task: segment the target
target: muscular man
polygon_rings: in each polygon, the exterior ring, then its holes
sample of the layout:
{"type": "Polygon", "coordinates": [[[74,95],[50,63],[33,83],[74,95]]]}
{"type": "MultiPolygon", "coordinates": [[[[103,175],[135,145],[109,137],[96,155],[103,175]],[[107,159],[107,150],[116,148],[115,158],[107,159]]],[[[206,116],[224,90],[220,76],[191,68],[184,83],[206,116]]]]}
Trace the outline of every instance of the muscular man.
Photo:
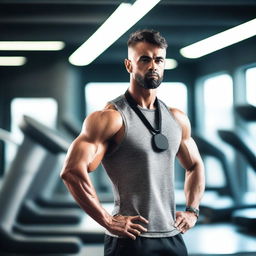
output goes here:
{"type": "Polygon", "coordinates": [[[81,133],[73,142],[68,152],[61,176],[70,192],[84,211],[106,229],[105,242],[105,256],[160,256],[187,255],[187,250],[180,233],[184,233],[195,225],[198,215],[199,204],[204,191],[204,167],[196,145],[191,136],[190,122],[185,114],[177,109],[167,107],[162,101],[157,99],[157,87],[161,84],[163,77],[167,45],[166,41],[158,32],[151,30],[141,30],[132,34],[128,41],[128,59],[125,59],[125,66],[130,75],[130,85],[126,93],[111,101],[103,110],[92,113],[85,119],[81,133]],[[101,205],[89,176],[91,172],[102,162],[113,184],[115,202],[112,216],[101,205]],[[174,185],[174,162],[176,156],[186,170],[184,188],[187,208],[180,212],[175,212],[174,185]]]}

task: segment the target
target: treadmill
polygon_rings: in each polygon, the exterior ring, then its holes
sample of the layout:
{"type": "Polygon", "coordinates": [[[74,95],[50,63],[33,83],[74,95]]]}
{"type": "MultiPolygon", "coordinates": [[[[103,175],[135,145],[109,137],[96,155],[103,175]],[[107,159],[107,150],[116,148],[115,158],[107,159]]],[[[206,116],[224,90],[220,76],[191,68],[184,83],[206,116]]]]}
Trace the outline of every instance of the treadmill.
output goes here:
{"type": "MultiPolygon", "coordinates": [[[[42,207],[59,208],[71,208],[75,209],[80,208],[73,198],[68,192],[62,181],[59,178],[59,172],[56,177],[51,179],[53,181],[57,184],[55,189],[55,193],[40,193],[35,199],[36,203],[42,207]],[[60,184],[55,181],[58,180],[60,184]],[[61,193],[58,191],[62,191],[61,193]]],[[[113,194],[111,190],[111,186],[107,186],[107,182],[109,181],[104,179],[108,179],[107,175],[102,165],[100,165],[96,171],[90,174],[90,176],[94,184],[99,199],[102,203],[113,204],[114,200],[113,194]]],[[[67,134],[72,140],[76,138],[81,132],[82,124],[77,118],[67,116],[63,119],[61,123],[67,134]]]]}
{"type": "Polygon", "coordinates": [[[46,235],[37,237],[24,235],[20,232],[15,231],[15,224],[17,216],[23,202],[25,196],[39,168],[44,162],[45,156],[48,150],[56,153],[56,154],[62,150],[62,142],[53,136],[54,135],[35,128],[39,128],[31,118],[25,116],[23,119],[23,127],[26,131],[24,139],[18,150],[17,154],[10,167],[3,182],[0,193],[0,243],[1,253],[21,253],[34,255],[37,253],[49,254],[58,253],[62,254],[73,253],[79,253],[82,247],[81,241],[77,238],[65,236],[66,237],[60,236],[51,237],[46,235]],[[29,121],[31,125],[28,125],[29,121]],[[34,123],[34,129],[32,129],[34,123]]]}
{"type": "MultiPolygon", "coordinates": [[[[220,189],[218,188],[206,188],[203,198],[200,204],[200,212],[205,218],[203,222],[209,223],[210,222],[226,221],[231,219],[232,212],[236,209],[239,201],[239,196],[235,190],[236,184],[236,180],[233,178],[232,171],[225,155],[220,149],[203,137],[197,134],[193,134],[192,136],[196,143],[202,158],[209,156],[213,157],[219,161],[221,165],[225,179],[225,186],[220,189]]],[[[205,171],[210,171],[209,169],[205,171]]]]}
{"type": "MultiPolygon", "coordinates": [[[[250,146],[250,138],[242,131],[238,132],[227,130],[219,130],[219,134],[222,139],[231,146],[236,151],[243,157],[256,173],[256,150],[253,150],[250,146]]],[[[236,224],[242,227],[255,232],[256,228],[256,196],[249,193],[245,193],[244,202],[240,205],[239,209],[235,210],[232,214],[232,221],[236,224]]]]}

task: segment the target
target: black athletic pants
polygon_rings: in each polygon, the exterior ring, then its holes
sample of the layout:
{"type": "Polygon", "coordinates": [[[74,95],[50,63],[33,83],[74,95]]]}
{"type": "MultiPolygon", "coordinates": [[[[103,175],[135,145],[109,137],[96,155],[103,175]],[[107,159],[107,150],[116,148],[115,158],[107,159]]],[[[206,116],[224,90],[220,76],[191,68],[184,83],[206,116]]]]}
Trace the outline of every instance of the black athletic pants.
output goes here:
{"type": "Polygon", "coordinates": [[[188,255],[186,247],[181,234],[179,234],[172,237],[156,238],[138,237],[134,240],[127,238],[118,238],[107,235],[105,235],[105,239],[104,256],[186,256],[188,255]]]}

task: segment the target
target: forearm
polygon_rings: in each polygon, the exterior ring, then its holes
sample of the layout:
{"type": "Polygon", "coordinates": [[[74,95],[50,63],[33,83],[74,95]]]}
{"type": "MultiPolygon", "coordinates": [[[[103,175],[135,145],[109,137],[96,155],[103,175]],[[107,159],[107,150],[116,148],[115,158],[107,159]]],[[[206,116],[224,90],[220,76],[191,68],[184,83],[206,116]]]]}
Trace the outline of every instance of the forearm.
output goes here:
{"type": "Polygon", "coordinates": [[[186,204],[187,206],[191,206],[195,208],[198,208],[204,192],[205,186],[204,166],[202,162],[197,162],[191,169],[187,169],[186,171],[184,189],[185,190],[186,204]]]}
{"type": "Polygon", "coordinates": [[[82,178],[81,176],[71,172],[69,172],[62,176],[62,178],[66,186],[74,198],[83,210],[92,218],[101,225],[106,228],[107,228],[111,220],[111,216],[102,206],[97,196],[96,192],[92,183],[89,176],[88,172],[84,171],[82,178]]]}

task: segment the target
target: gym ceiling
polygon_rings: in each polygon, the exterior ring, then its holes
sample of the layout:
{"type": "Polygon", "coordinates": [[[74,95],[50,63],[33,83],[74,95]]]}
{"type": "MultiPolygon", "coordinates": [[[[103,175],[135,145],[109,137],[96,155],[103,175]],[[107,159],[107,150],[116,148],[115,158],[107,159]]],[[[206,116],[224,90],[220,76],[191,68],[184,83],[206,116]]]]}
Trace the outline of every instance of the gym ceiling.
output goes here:
{"type": "MultiPolygon", "coordinates": [[[[54,52],[0,51],[0,56],[25,56],[30,63],[37,61],[48,56],[67,59],[82,43],[88,39],[107,18],[111,15],[121,2],[120,0],[0,0],[0,41],[64,41],[66,46],[61,52],[54,52]]],[[[129,34],[136,29],[147,28],[152,28],[160,31],[167,39],[169,44],[168,53],[168,58],[174,58],[180,63],[185,63],[190,61],[180,55],[179,49],[190,44],[250,20],[256,18],[256,0],[163,0],[147,14],[133,27],[122,36],[100,56],[95,60],[93,64],[118,64],[125,58],[127,53],[126,42],[129,34]]],[[[247,39],[255,43],[255,39],[247,39]]]]}

